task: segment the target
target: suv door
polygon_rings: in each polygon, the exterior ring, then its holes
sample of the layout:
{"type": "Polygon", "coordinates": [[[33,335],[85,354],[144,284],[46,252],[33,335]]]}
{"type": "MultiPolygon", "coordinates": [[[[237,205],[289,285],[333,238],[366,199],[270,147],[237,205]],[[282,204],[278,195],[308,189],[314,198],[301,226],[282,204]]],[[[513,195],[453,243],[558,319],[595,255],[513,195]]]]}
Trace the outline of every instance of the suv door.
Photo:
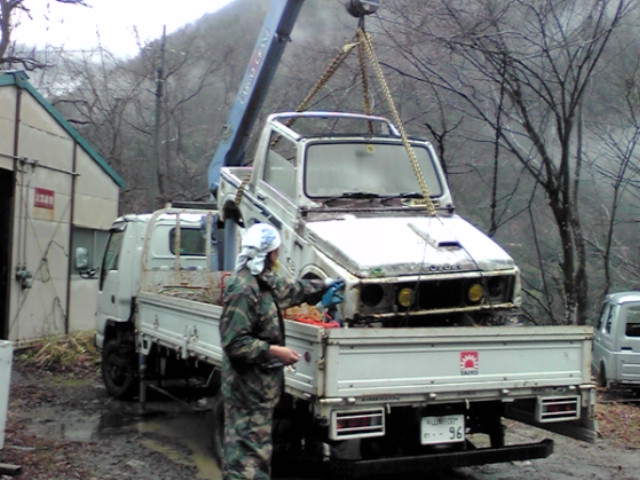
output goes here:
{"type": "Polygon", "coordinates": [[[640,303],[636,302],[625,303],[621,306],[617,331],[619,340],[619,352],[617,356],[618,362],[619,382],[629,384],[634,384],[640,387],[640,303]]]}

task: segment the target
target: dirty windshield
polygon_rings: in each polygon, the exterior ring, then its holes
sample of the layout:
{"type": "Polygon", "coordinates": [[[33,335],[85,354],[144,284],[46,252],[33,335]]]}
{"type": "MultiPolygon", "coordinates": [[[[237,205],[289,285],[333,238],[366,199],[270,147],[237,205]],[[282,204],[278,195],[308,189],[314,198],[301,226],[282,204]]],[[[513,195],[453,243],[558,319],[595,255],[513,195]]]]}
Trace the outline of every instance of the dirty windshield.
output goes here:
{"type": "MultiPolygon", "coordinates": [[[[382,143],[350,143],[322,143],[310,145],[307,150],[305,174],[305,194],[311,198],[335,197],[356,198],[368,198],[402,196],[420,196],[421,190],[407,153],[402,144],[382,143]]],[[[442,189],[429,151],[421,146],[415,146],[414,150],[432,198],[442,196],[442,189]]]]}

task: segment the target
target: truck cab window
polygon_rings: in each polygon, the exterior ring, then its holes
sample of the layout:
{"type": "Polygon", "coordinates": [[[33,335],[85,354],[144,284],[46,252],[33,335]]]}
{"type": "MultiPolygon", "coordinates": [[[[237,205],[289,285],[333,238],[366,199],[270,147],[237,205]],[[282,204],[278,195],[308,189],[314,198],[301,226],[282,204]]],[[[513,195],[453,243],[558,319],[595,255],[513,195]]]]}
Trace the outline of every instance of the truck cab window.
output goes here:
{"type": "Polygon", "coordinates": [[[118,260],[124,236],[124,230],[112,230],[109,238],[103,259],[100,275],[100,289],[102,289],[104,282],[110,271],[118,270],[118,260]]]}
{"type": "MultiPolygon", "coordinates": [[[[190,228],[182,228],[180,231],[180,255],[199,256],[204,256],[206,252],[205,236],[202,230],[190,228]]],[[[172,254],[176,255],[176,228],[172,228],[169,237],[169,247],[172,254]]]]}
{"type": "Polygon", "coordinates": [[[603,326],[608,315],[609,306],[608,304],[604,304],[601,311],[596,327],[597,332],[598,331],[602,331],[603,326]]]}
{"type": "Polygon", "coordinates": [[[619,307],[617,306],[615,307],[610,307],[608,313],[606,322],[605,327],[605,333],[610,334],[611,332],[614,315],[614,313],[619,307]]]}
{"type": "Polygon", "coordinates": [[[626,318],[625,335],[628,337],[640,337],[640,305],[636,306],[630,306],[627,310],[626,318]]]}
{"type": "Polygon", "coordinates": [[[263,180],[289,200],[293,200],[296,193],[296,160],[297,148],[295,144],[286,138],[279,135],[274,132],[271,136],[270,142],[270,146],[268,151],[264,169],[263,180]]]}

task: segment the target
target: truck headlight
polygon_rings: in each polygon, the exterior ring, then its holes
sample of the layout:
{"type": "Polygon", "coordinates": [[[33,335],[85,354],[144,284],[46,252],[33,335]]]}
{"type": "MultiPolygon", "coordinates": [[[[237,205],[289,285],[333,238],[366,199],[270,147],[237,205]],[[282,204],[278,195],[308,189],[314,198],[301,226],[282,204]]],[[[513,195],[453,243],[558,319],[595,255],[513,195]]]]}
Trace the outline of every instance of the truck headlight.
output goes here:
{"type": "Polygon", "coordinates": [[[506,285],[505,278],[498,276],[489,279],[488,284],[489,296],[496,298],[500,298],[503,296],[506,285]]]}
{"type": "Polygon", "coordinates": [[[406,308],[410,307],[412,303],[413,297],[413,290],[410,288],[403,288],[398,291],[397,297],[397,302],[401,307],[406,308]]]}
{"type": "Polygon", "coordinates": [[[478,283],[475,283],[468,288],[467,295],[468,300],[472,303],[479,303],[483,299],[484,295],[484,289],[482,285],[478,283]]]}
{"type": "Polygon", "coordinates": [[[384,294],[383,288],[379,285],[375,284],[368,284],[362,286],[361,291],[361,302],[365,305],[369,307],[375,307],[383,300],[384,294]]]}

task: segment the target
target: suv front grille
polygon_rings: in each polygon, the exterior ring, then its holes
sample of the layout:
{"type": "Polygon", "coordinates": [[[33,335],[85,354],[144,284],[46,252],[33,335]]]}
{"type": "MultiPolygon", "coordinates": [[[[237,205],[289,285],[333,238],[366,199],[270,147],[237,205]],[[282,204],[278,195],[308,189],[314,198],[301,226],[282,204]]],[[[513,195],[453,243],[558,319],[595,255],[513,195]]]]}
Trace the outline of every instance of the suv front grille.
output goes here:
{"type": "Polygon", "coordinates": [[[435,315],[450,312],[478,311],[494,307],[511,308],[514,290],[515,280],[515,275],[493,275],[495,276],[471,277],[444,279],[434,279],[430,278],[414,282],[382,283],[368,282],[361,284],[359,314],[379,316],[405,314],[435,315]]]}

